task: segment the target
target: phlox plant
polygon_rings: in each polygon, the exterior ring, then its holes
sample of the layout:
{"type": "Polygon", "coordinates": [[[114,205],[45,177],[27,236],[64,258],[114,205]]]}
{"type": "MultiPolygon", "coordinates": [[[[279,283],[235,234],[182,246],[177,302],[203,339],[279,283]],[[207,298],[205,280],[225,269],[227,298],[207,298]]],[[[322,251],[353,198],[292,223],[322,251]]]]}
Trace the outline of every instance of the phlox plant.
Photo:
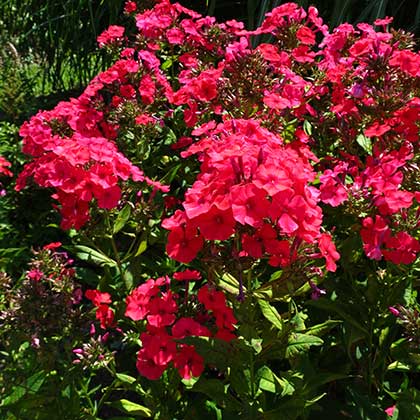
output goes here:
{"type": "MultiPolygon", "coordinates": [[[[391,29],[392,17],[354,26],[345,23],[330,31],[313,6],[306,10],[291,2],[273,9],[255,31],[249,31],[238,21],[218,23],[178,4],[162,0],[147,8],[130,0],[125,6],[127,26],[112,26],[98,37],[98,42],[115,60],[111,67],[96,76],[80,96],[34,116],[19,129],[28,161],[15,182],[18,192],[32,184],[49,190],[61,219],[63,243],[72,256],[85,298],[79,305],[92,315],[93,328],[112,338],[101,339],[101,346],[108,346],[103,381],[95,376],[94,396],[100,404],[88,410],[92,418],[111,418],[117,412],[155,418],[194,418],[202,411],[210,418],[316,418],[322,416],[361,418],[414,418],[420,414],[420,398],[415,373],[418,368],[417,295],[415,278],[419,268],[420,188],[419,180],[420,58],[411,35],[391,29]],[[269,40],[253,48],[254,40],[269,40]]],[[[88,371],[98,361],[84,356],[86,348],[77,343],[75,364],[88,371]]]]}

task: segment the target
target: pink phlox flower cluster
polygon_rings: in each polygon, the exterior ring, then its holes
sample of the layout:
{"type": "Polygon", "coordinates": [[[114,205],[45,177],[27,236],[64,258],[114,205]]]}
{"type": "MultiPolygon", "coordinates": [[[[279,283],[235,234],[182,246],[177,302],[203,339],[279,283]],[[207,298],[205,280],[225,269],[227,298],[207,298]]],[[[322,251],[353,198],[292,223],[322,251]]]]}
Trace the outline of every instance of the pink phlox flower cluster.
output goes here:
{"type": "MultiPolygon", "coordinates": [[[[127,297],[125,315],[135,321],[146,320],[146,331],[141,334],[142,347],[138,353],[137,362],[137,370],[144,376],[152,380],[158,379],[171,364],[177,369],[181,377],[185,379],[200,376],[204,369],[204,358],[197,353],[194,346],[183,343],[179,341],[186,337],[195,336],[215,337],[226,341],[230,341],[235,338],[234,327],[236,320],[232,310],[227,304],[224,294],[206,285],[199,289],[197,296],[198,301],[203,306],[201,316],[197,313],[194,318],[187,316],[179,316],[179,305],[177,301],[178,296],[170,291],[170,280],[167,276],[155,280],[151,279],[134,289],[127,297]],[[208,325],[204,325],[204,319],[208,325]],[[209,323],[213,318],[213,322],[209,323]]],[[[181,276],[185,279],[189,277],[197,280],[197,273],[187,271],[181,276]]]]}

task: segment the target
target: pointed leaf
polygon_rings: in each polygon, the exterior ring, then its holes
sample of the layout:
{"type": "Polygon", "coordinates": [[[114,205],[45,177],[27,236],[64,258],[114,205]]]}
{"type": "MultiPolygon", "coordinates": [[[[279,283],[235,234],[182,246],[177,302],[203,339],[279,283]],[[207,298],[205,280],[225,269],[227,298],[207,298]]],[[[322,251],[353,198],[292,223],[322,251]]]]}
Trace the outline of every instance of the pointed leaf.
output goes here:
{"type": "Polygon", "coordinates": [[[271,305],[267,302],[267,301],[259,299],[258,302],[262,313],[265,318],[280,331],[282,331],[283,327],[283,323],[280,315],[275,307],[271,305]]]}
{"type": "Polygon", "coordinates": [[[215,379],[206,379],[201,376],[197,383],[193,386],[192,391],[203,393],[209,397],[221,407],[228,410],[236,410],[241,409],[241,404],[234,398],[229,394],[226,388],[223,383],[219,380],[215,379]]]}
{"type": "Polygon", "coordinates": [[[316,325],[306,329],[305,333],[316,336],[322,336],[338,325],[342,324],[343,321],[339,320],[327,320],[327,321],[321,324],[316,325]]]}
{"type": "Polygon", "coordinates": [[[267,366],[263,366],[258,372],[256,375],[260,377],[259,382],[259,388],[266,391],[273,393],[276,393],[276,382],[274,378],[274,373],[267,366]]]}
{"type": "Polygon", "coordinates": [[[311,346],[319,346],[323,344],[323,340],[318,337],[310,335],[298,333],[292,333],[290,337],[289,336],[289,341],[286,350],[286,357],[291,358],[295,357],[300,354],[308,351],[311,346]]]}
{"type": "Polygon", "coordinates": [[[142,254],[147,248],[147,242],[148,241],[144,240],[140,242],[139,246],[135,255],[134,256],[136,257],[142,254]]]}
{"type": "Polygon", "coordinates": [[[114,223],[113,230],[113,234],[115,234],[119,232],[125,225],[129,219],[131,215],[131,206],[127,203],[119,213],[114,223]]]}
{"type": "Polygon", "coordinates": [[[365,151],[367,153],[370,155],[372,154],[372,144],[370,138],[362,134],[361,134],[357,136],[356,141],[365,151]]]}
{"type": "Polygon", "coordinates": [[[294,386],[288,381],[284,378],[280,378],[266,366],[264,366],[258,370],[257,374],[257,378],[259,378],[259,388],[263,390],[268,392],[280,394],[281,397],[288,395],[292,395],[295,390],[294,386]]]}
{"type": "Polygon", "coordinates": [[[125,399],[120,399],[120,400],[112,402],[110,405],[113,407],[118,409],[129,414],[137,415],[143,417],[149,418],[152,417],[152,411],[148,408],[141,405],[125,399]]]}
{"type": "Polygon", "coordinates": [[[37,393],[46,379],[46,375],[44,371],[40,371],[29,377],[26,382],[26,386],[29,392],[32,393],[37,393]]]}
{"type": "Polygon", "coordinates": [[[307,120],[304,120],[303,127],[304,132],[309,136],[313,135],[312,134],[312,127],[311,123],[307,120]]]}
{"type": "Polygon", "coordinates": [[[392,371],[409,372],[412,370],[410,366],[401,362],[397,361],[395,361],[388,365],[387,370],[392,371]]]}
{"type": "Polygon", "coordinates": [[[83,261],[91,262],[99,266],[106,266],[113,267],[117,266],[117,263],[106,255],[94,249],[81,245],[77,245],[73,248],[77,251],[76,252],[77,257],[83,261]]]}
{"type": "MultiPolygon", "coordinates": [[[[239,283],[237,279],[230,274],[229,273],[225,273],[220,279],[219,277],[219,286],[223,289],[229,293],[236,295],[239,293],[239,283]]],[[[244,287],[243,286],[244,292],[246,292],[246,288],[244,287]]]]}
{"type": "Polygon", "coordinates": [[[22,386],[16,386],[12,388],[12,392],[7,396],[0,402],[0,407],[10,406],[11,405],[16,403],[23,398],[26,394],[26,389],[22,386]]]}
{"type": "Polygon", "coordinates": [[[116,373],[116,376],[118,380],[124,383],[131,384],[132,384],[137,381],[136,380],[135,378],[129,375],[118,373],[116,373]]]}
{"type": "Polygon", "coordinates": [[[369,336],[369,331],[358,321],[363,320],[363,313],[359,311],[357,305],[347,305],[336,302],[331,301],[327,299],[320,298],[320,299],[308,302],[309,305],[314,306],[329,312],[334,312],[350,324],[357,328],[360,331],[367,337],[369,336]]]}

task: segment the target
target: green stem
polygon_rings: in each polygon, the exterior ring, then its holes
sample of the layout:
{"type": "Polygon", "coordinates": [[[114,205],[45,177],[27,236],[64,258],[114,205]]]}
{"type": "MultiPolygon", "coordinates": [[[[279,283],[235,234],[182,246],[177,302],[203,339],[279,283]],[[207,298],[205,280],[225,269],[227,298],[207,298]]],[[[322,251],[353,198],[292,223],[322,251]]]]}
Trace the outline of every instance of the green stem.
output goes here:
{"type": "MultiPolygon", "coordinates": [[[[254,349],[251,348],[249,361],[250,365],[250,387],[251,395],[250,414],[250,418],[256,418],[256,397],[258,388],[256,384],[255,369],[255,360],[256,358],[254,353],[254,349]]],[[[255,306],[253,303],[250,317],[250,322],[253,328],[255,322],[255,306]]],[[[248,285],[250,288],[250,277],[248,274],[248,285]]],[[[248,299],[252,299],[252,297],[248,295],[248,299]]]]}
{"type": "Polygon", "coordinates": [[[122,258],[121,262],[125,262],[126,261],[132,257],[132,254],[134,254],[133,249],[134,251],[134,247],[137,242],[137,235],[136,238],[131,242],[125,257],[123,258],[122,258]]]}
{"type": "Polygon", "coordinates": [[[250,367],[251,393],[252,403],[254,402],[255,398],[255,393],[256,395],[255,388],[255,381],[254,362],[254,355],[252,350],[250,353],[250,367]]]}
{"type": "Polygon", "coordinates": [[[115,386],[117,382],[115,379],[106,389],[106,390],[103,395],[99,401],[97,405],[97,409],[99,410],[106,401],[110,395],[111,393],[115,388],[115,386]]]}
{"type": "Polygon", "coordinates": [[[115,260],[117,264],[118,270],[123,281],[128,291],[129,288],[130,290],[130,285],[125,275],[125,271],[124,271],[115,240],[112,232],[112,228],[110,223],[109,216],[108,212],[105,212],[105,219],[107,227],[110,233],[109,235],[111,242],[112,249],[114,254],[115,260]]]}
{"type": "Polygon", "coordinates": [[[372,373],[373,375],[372,368],[372,360],[374,356],[373,353],[373,344],[372,340],[373,330],[373,322],[371,319],[370,322],[369,335],[368,350],[369,348],[368,355],[367,378],[368,394],[369,398],[371,396],[372,378],[372,373]]]}

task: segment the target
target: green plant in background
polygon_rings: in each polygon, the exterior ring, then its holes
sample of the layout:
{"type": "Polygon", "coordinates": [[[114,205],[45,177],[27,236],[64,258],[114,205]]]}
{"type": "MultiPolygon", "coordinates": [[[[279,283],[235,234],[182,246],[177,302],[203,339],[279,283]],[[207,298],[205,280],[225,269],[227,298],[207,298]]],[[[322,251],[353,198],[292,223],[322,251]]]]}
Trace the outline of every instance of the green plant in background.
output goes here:
{"type": "Polygon", "coordinates": [[[65,90],[86,85],[89,80],[96,74],[103,64],[104,57],[96,51],[96,37],[109,25],[116,22],[122,11],[123,1],[119,0],[95,1],[88,0],[84,1],[69,0],[65,1],[50,0],[45,2],[29,1],[1,1],[0,6],[2,36],[7,42],[12,43],[20,56],[28,57],[42,68],[40,88],[43,95],[51,90],[65,90]]]}
{"type": "MultiPolygon", "coordinates": [[[[35,93],[34,87],[31,83],[37,75],[31,77],[29,73],[29,66],[22,62],[22,59],[13,44],[9,41],[3,47],[0,57],[0,93],[0,118],[13,123],[20,123],[23,117],[30,115],[35,93]]],[[[2,144],[5,145],[6,141],[2,133],[2,144]]],[[[11,143],[10,139],[7,143],[11,143]]]]}

